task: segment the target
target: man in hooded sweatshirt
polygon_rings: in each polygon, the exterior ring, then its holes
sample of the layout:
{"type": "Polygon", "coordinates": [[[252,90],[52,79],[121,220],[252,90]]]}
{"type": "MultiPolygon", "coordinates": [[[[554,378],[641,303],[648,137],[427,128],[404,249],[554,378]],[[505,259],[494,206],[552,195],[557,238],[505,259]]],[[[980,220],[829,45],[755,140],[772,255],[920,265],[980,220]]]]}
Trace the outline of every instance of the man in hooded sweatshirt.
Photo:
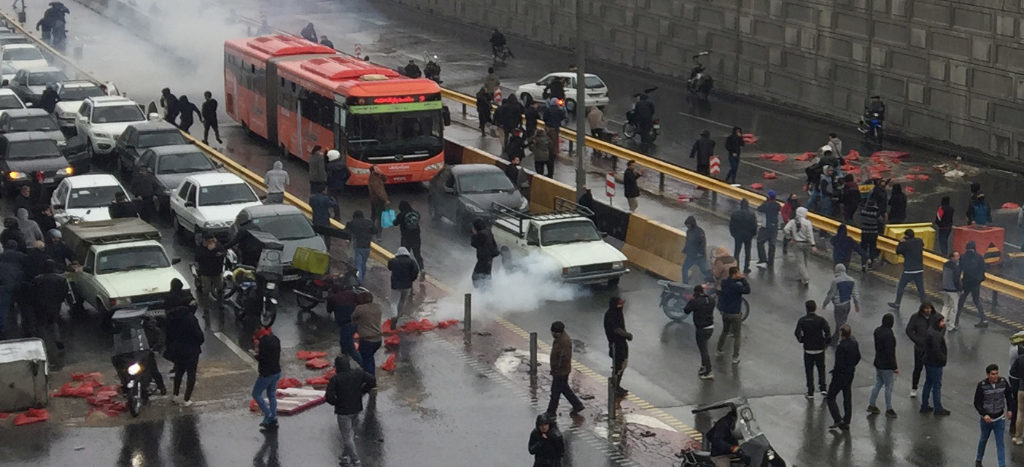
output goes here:
{"type": "Polygon", "coordinates": [[[573,350],[572,341],[566,332],[564,323],[560,321],[554,321],[550,329],[554,339],[550,356],[550,370],[552,377],[551,394],[546,414],[554,419],[561,398],[563,394],[572,406],[571,415],[575,415],[584,409],[583,404],[575,394],[569,384],[569,376],[571,372],[573,350]]]}
{"type": "Polygon", "coordinates": [[[899,310],[903,294],[906,287],[912,280],[918,292],[920,302],[925,303],[925,295],[923,273],[923,255],[924,245],[922,240],[916,237],[913,229],[906,229],[903,238],[896,247],[896,255],[902,255],[904,259],[903,270],[898,283],[896,297],[895,301],[888,304],[893,309],[899,310]]]}
{"type": "Polygon", "coordinates": [[[805,286],[809,285],[808,258],[810,254],[817,251],[815,244],[815,237],[813,231],[813,226],[807,218],[807,208],[803,207],[799,207],[796,211],[796,216],[788,222],[784,228],[784,234],[787,238],[791,239],[795,246],[794,250],[801,283],[805,286]]]}
{"type": "MultiPolygon", "coordinates": [[[[855,280],[846,273],[846,267],[842,264],[836,264],[834,267],[834,278],[831,283],[830,287],[822,303],[822,309],[831,302],[835,317],[835,328],[839,329],[846,323],[851,309],[851,302],[856,312],[860,313],[860,303],[859,294],[855,280]]],[[[833,343],[838,342],[838,336],[834,336],[833,343]]]]}
{"type": "Polygon", "coordinates": [[[910,393],[911,398],[916,397],[920,376],[924,366],[924,356],[926,345],[926,339],[928,331],[932,326],[932,321],[938,319],[939,316],[935,311],[933,306],[929,303],[925,302],[920,305],[918,312],[912,315],[908,321],[906,329],[906,334],[914,344],[914,366],[912,374],[912,389],[910,393]]]}
{"type": "Polygon", "coordinates": [[[962,288],[960,261],[960,254],[955,251],[949,255],[949,259],[944,263],[941,275],[941,283],[943,298],[943,305],[942,314],[950,318],[950,322],[947,323],[948,332],[954,332],[958,324],[959,316],[959,301],[962,288]]]}
{"type": "Polygon", "coordinates": [[[696,334],[696,340],[701,359],[701,364],[698,375],[701,380],[713,380],[712,367],[708,347],[708,343],[714,331],[714,321],[713,316],[716,303],[714,298],[706,294],[702,285],[695,285],[693,298],[685,305],[684,312],[693,315],[693,322],[696,334]]]}
{"type": "Polygon", "coordinates": [[[875,405],[880,389],[885,388],[886,418],[897,418],[896,414],[892,407],[892,393],[894,382],[894,375],[898,373],[898,368],[895,350],[896,346],[896,340],[892,329],[894,324],[894,314],[886,313],[883,317],[881,326],[875,329],[873,334],[875,351],[875,358],[873,363],[876,370],[874,386],[871,391],[867,411],[871,414],[879,414],[881,410],[875,405]]]}
{"type": "Polygon", "coordinates": [[[852,337],[852,331],[850,326],[847,324],[839,329],[840,340],[837,346],[831,379],[826,396],[827,405],[834,422],[828,429],[832,430],[837,429],[844,431],[848,431],[852,413],[852,384],[854,379],[856,366],[861,359],[858,342],[852,337]],[[840,392],[844,396],[843,412],[841,415],[836,399],[840,392]]]}
{"type": "Polygon", "coordinates": [[[691,149],[690,158],[697,158],[697,164],[696,171],[700,174],[710,176],[710,157],[713,155],[715,143],[711,138],[709,130],[703,130],[699,138],[694,144],[691,149]]]}
{"type": "Polygon", "coordinates": [[[327,176],[326,165],[327,161],[322,147],[317,145],[312,149],[308,163],[309,171],[308,175],[310,186],[310,193],[317,193],[321,192],[320,187],[326,187],[327,183],[327,176]]]}
{"type": "Polygon", "coordinates": [[[528,446],[528,452],[535,457],[533,467],[561,467],[565,449],[563,437],[555,425],[553,418],[546,414],[542,414],[537,416],[535,428],[531,433],[528,446]]]}
{"type": "Polygon", "coordinates": [[[950,414],[949,410],[944,409],[941,400],[942,374],[947,362],[947,349],[945,339],[945,317],[937,315],[925,336],[925,348],[923,360],[926,374],[922,395],[920,413],[932,412],[939,416],[946,416],[950,414]],[[930,394],[931,396],[932,406],[928,406],[930,394]]]}
{"type": "Polygon", "coordinates": [[[266,199],[266,203],[271,204],[281,204],[284,200],[284,195],[286,188],[290,183],[290,179],[288,174],[283,168],[283,163],[280,161],[274,161],[272,169],[265,174],[265,183],[268,191],[266,199]]]}
{"type": "Polygon", "coordinates": [[[864,252],[859,244],[848,235],[848,229],[846,223],[841,223],[837,229],[837,233],[829,240],[833,248],[833,264],[841,264],[847,267],[852,259],[852,254],[856,251],[861,257],[863,263],[864,252]]]}
{"type": "Polygon", "coordinates": [[[717,343],[717,354],[722,355],[726,336],[731,333],[733,338],[733,363],[738,364],[740,360],[739,354],[741,345],[742,325],[743,320],[742,313],[743,296],[751,292],[749,282],[736,266],[729,268],[729,277],[721,281],[720,289],[718,297],[718,309],[722,314],[723,328],[717,343]]]}
{"type": "Polygon", "coordinates": [[[341,459],[342,465],[360,466],[361,462],[356,449],[354,438],[354,426],[356,418],[363,409],[362,396],[377,386],[374,377],[359,368],[351,368],[349,357],[343,355],[335,358],[336,373],[329,381],[325,393],[325,401],[334,407],[334,411],[342,440],[342,454],[341,459]]]}
{"type": "Polygon", "coordinates": [[[633,335],[625,329],[624,312],[624,300],[618,297],[610,297],[609,306],[604,316],[603,324],[609,346],[609,356],[613,359],[612,377],[618,397],[625,397],[628,391],[621,387],[621,379],[628,362],[628,341],[632,341],[633,335]]]}
{"type": "Polygon", "coordinates": [[[702,275],[701,280],[710,280],[712,275],[707,258],[707,247],[706,236],[704,230],[698,226],[695,217],[689,215],[683,224],[687,227],[685,243],[682,252],[684,255],[684,259],[681,271],[681,281],[685,283],[688,281],[688,274],[692,267],[697,266],[702,275]]]}
{"type": "Polygon", "coordinates": [[[758,267],[766,267],[773,270],[776,247],[776,240],[779,228],[779,220],[781,208],[776,198],[776,192],[773,190],[768,190],[768,199],[757,208],[757,211],[763,214],[765,219],[763,230],[758,232],[757,239],[757,251],[758,259],[757,263],[758,267]]]}
{"type": "Polygon", "coordinates": [[[806,314],[798,320],[794,334],[798,342],[803,345],[804,355],[804,365],[807,391],[805,397],[812,400],[814,396],[814,368],[818,369],[818,387],[822,394],[826,394],[825,371],[825,349],[831,338],[831,331],[826,319],[816,313],[816,303],[812,300],[807,300],[805,304],[806,314]]]}
{"type": "Polygon", "coordinates": [[[421,240],[420,217],[419,212],[414,209],[408,201],[403,200],[399,202],[399,211],[396,217],[395,223],[399,226],[400,232],[400,245],[408,249],[413,255],[419,267],[421,281],[423,281],[425,268],[421,251],[421,240]]]}
{"type": "Polygon", "coordinates": [[[389,260],[387,265],[391,275],[391,294],[393,324],[395,328],[399,327],[407,309],[410,301],[413,283],[419,276],[419,266],[406,247],[400,247],[393,258],[389,260]]]}
{"type": "Polygon", "coordinates": [[[748,200],[744,199],[740,202],[739,209],[731,213],[729,227],[730,233],[734,239],[734,255],[739,261],[741,251],[745,251],[743,266],[743,273],[750,273],[751,248],[752,242],[757,233],[758,226],[756,216],[749,206],[748,200]]]}
{"type": "Polygon", "coordinates": [[[966,245],[965,251],[960,260],[960,268],[962,275],[962,288],[963,292],[959,299],[957,307],[957,318],[953,321],[957,321],[960,313],[969,295],[971,296],[974,304],[980,316],[980,320],[974,327],[981,328],[988,327],[988,322],[985,316],[983,307],[980,298],[980,285],[985,279],[985,275],[986,265],[982,256],[976,250],[976,246],[974,241],[968,241],[966,245]]]}

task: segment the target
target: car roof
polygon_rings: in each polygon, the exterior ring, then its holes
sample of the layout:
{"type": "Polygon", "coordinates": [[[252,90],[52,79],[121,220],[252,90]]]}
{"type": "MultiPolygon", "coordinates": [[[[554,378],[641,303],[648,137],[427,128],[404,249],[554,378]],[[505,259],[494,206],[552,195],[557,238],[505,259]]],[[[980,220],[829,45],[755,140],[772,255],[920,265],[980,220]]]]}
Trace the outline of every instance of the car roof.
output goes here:
{"type": "Polygon", "coordinates": [[[239,214],[247,219],[260,218],[276,216],[298,214],[302,215],[302,212],[295,206],[283,204],[264,204],[266,205],[253,206],[247,207],[241,210],[239,214]]]}
{"type": "MultiPolygon", "coordinates": [[[[553,72],[544,76],[553,76],[565,78],[576,77],[578,73],[572,72],[553,72]]],[[[599,77],[595,74],[589,73],[585,73],[585,77],[599,77]]]]}
{"type": "Polygon", "coordinates": [[[4,47],[7,48],[33,48],[38,50],[38,46],[37,48],[34,44],[28,43],[14,43],[10,44],[5,44],[4,47]]]}
{"type": "Polygon", "coordinates": [[[119,96],[96,96],[84,99],[92,102],[94,106],[100,106],[129,105],[137,105],[135,102],[127,98],[119,96]]]}
{"type": "Polygon", "coordinates": [[[63,70],[57,67],[48,65],[46,66],[33,67],[27,68],[23,68],[18,71],[25,71],[29,73],[54,72],[63,72],[63,70]]]}
{"type": "Polygon", "coordinates": [[[12,89],[8,88],[4,87],[6,88],[0,88],[0,95],[17,95],[12,89]]]}
{"type": "Polygon", "coordinates": [[[86,175],[78,175],[66,178],[65,181],[70,188],[83,188],[109,186],[120,186],[119,181],[113,175],[107,174],[88,174],[86,175]]]}
{"type": "Polygon", "coordinates": [[[59,86],[63,88],[72,87],[99,87],[99,84],[88,80],[66,80],[59,83],[59,86]]]}
{"type": "Polygon", "coordinates": [[[177,154],[185,154],[189,153],[202,152],[198,147],[192,144],[176,144],[178,145],[155,146],[146,150],[146,152],[152,151],[157,156],[177,154]]]}
{"type": "Polygon", "coordinates": [[[503,174],[502,170],[496,166],[491,164],[459,164],[450,166],[453,174],[458,175],[494,172],[503,174]]]}
{"type": "Polygon", "coordinates": [[[231,173],[217,172],[207,172],[189,176],[185,180],[186,182],[190,182],[201,187],[206,186],[230,185],[234,184],[247,183],[236,175],[231,173]]]}
{"type": "Polygon", "coordinates": [[[128,126],[136,129],[140,133],[160,132],[167,131],[179,131],[176,126],[162,119],[156,120],[148,120],[144,122],[140,122],[134,123],[128,126]]]}
{"type": "Polygon", "coordinates": [[[22,109],[10,109],[3,112],[4,115],[8,115],[12,118],[34,117],[43,116],[49,116],[50,114],[43,109],[39,108],[26,108],[22,109]]]}
{"type": "Polygon", "coordinates": [[[46,132],[38,131],[28,131],[26,132],[16,132],[6,133],[0,136],[2,138],[9,142],[35,141],[36,140],[52,140],[56,143],[56,139],[46,132]]]}

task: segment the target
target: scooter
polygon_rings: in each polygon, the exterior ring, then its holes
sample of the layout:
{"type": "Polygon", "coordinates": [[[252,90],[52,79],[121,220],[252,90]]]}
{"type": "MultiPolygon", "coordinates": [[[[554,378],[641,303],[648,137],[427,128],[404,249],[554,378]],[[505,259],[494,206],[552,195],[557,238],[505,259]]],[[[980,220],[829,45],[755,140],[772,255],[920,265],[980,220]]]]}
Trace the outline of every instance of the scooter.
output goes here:
{"type": "Polygon", "coordinates": [[[687,88],[689,92],[702,100],[707,100],[710,93],[713,87],[713,79],[700,62],[700,57],[709,55],[710,51],[703,51],[692,57],[696,64],[691,70],[690,78],[687,81],[687,88]]]}
{"type": "Polygon", "coordinates": [[[884,122],[879,112],[867,111],[862,115],[858,125],[858,129],[864,136],[866,140],[871,141],[881,146],[883,138],[884,122]]]}
{"type": "Polygon", "coordinates": [[[515,58],[512,52],[509,48],[507,44],[505,44],[499,47],[492,47],[492,59],[493,63],[499,63],[504,64],[510,58],[515,58]]]}
{"type": "MultiPolygon", "coordinates": [[[[693,409],[691,413],[698,414],[714,410],[725,409],[736,414],[736,421],[732,431],[738,440],[740,449],[730,459],[730,467],[786,467],[786,462],[772,446],[760,428],[746,399],[741,397],[714,403],[693,409]]],[[[683,450],[681,467],[713,467],[717,464],[712,460],[709,437],[706,432],[700,449],[683,450]]]]}
{"type": "MultiPolygon", "coordinates": [[[[693,292],[694,286],[678,282],[674,282],[665,280],[661,280],[657,283],[662,286],[662,290],[659,301],[659,306],[668,318],[677,322],[692,322],[691,316],[684,311],[685,306],[693,297],[693,292]]],[[[749,303],[745,297],[742,297],[741,314],[743,322],[747,319],[750,311],[749,303]]],[[[710,282],[703,285],[706,294],[710,297],[714,298],[718,295],[714,284],[710,282]]]]}
{"type": "Polygon", "coordinates": [[[147,404],[151,393],[152,373],[151,363],[155,362],[155,356],[146,335],[146,326],[156,326],[153,322],[158,314],[147,309],[124,309],[115,311],[111,319],[113,324],[115,356],[111,359],[116,372],[121,380],[123,393],[127,400],[127,407],[132,416],[136,417],[140,414],[142,406],[147,404]]]}
{"type": "MultiPolygon", "coordinates": [[[[626,112],[626,123],[623,124],[622,135],[628,139],[633,139],[640,134],[640,125],[639,120],[634,109],[632,108],[626,112]]],[[[649,132],[645,141],[644,135],[641,135],[641,142],[648,143],[653,143],[660,132],[660,119],[654,118],[649,132]]],[[[634,101],[638,102],[641,95],[647,95],[657,90],[657,87],[645,89],[642,93],[634,94],[634,101]]]]}
{"type": "Polygon", "coordinates": [[[249,234],[262,236],[260,255],[255,266],[227,263],[227,270],[222,276],[224,287],[229,289],[224,298],[224,303],[234,309],[234,313],[237,321],[242,321],[248,316],[257,316],[261,325],[269,327],[275,322],[278,307],[279,285],[283,277],[281,256],[284,246],[271,235],[259,232],[249,234]]]}

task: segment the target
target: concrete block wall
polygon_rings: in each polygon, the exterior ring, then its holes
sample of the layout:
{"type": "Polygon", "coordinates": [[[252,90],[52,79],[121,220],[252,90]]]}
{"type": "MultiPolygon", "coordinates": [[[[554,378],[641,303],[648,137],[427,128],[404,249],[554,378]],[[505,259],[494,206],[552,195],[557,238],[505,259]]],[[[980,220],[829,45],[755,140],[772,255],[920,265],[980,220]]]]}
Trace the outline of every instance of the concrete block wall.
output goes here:
{"type": "MultiPolygon", "coordinates": [[[[584,0],[589,57],[673,76],[687,76],[695,53],[705,49],[713,51],[706,63],[720,89],[809,109],[846,121],[855,121],[867,96],[880,93],[887,103],[889,125],[908,136],[964,146],[1013,165],[1024,158],[1024,0],[584,0]]],[[[408,6],[467,23],[491,27],[557,47],[574,48],[575,0],[392,0],[408,6]]]]}

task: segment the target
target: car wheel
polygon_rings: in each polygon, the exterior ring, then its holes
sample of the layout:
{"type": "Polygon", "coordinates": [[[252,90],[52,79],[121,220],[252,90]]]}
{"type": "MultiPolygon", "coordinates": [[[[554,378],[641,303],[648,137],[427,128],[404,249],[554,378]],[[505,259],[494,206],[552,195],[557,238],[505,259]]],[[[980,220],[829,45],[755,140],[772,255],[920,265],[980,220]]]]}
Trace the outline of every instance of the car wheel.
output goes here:
{"type": "Polygon", "coordinates": [[[523,92],[520,97],[521,102],[524,107],[529,107],[533,102],[533,98],[531,94],[523,92]]]}
{"type": "Polygon", "coordinates": [[[172,227],[176,238],[181,239],[185,239],[188,233],[181,223],[177,215],[172,215],[172,227]]]}

